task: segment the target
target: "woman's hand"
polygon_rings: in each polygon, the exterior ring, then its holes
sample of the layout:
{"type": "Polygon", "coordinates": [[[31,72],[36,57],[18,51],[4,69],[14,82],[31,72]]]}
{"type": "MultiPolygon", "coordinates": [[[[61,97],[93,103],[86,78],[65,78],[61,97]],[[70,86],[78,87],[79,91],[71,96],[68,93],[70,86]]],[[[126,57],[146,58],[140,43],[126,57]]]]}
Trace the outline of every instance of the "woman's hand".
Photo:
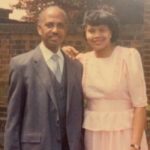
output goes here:
{"type": "Polygon", "coordinates": [[[128,150],[139,150],[141,149],[133,148],[135,147],[130,147],[130,149],[128,150]]]}
{"type": "Polygon", "coordinates": [[[80,52],[73,47],[71,46],[65,46],[63,47],[62,48],[63,52],[69,56],[70,57],[74,59],[75,59],[75,58],[79,53],[80,52]]]}

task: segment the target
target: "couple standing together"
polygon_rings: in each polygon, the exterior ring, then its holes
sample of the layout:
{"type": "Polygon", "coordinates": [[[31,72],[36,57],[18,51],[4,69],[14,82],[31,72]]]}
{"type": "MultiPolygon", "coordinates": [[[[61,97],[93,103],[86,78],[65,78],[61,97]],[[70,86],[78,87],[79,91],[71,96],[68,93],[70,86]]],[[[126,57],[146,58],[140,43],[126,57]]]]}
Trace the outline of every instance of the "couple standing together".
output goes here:
{"type": "MultiPolygon", "coordinates": [[[[37,27],[38,32],[41,37],[41,43],[33,50],[19,56],[13,57],[10,64],[9,97],[8,112],[5,130],[5,137],[4,150],[94,150],[148,150],[147,145],[146,138],[144,130],[146,118],[145,106],[147,105],[147,101],[144,77],[140,55],[136,49],[118,46],[114,44],[118,38],[119,26],[116,17],[110,12],[103,9],[90,11],[86,13],[83,23],[84,31],[84,36],[92,51],[83,54],[79,54],[75,59],[71,59],[60,49],[66,34],[68,21],[67,16],[64,10],[56,5],[52,5],[42,11],[39,15],[37,27]]],[[[74,53],[74,49],[70,47],[64,52],[74,53]]]]}

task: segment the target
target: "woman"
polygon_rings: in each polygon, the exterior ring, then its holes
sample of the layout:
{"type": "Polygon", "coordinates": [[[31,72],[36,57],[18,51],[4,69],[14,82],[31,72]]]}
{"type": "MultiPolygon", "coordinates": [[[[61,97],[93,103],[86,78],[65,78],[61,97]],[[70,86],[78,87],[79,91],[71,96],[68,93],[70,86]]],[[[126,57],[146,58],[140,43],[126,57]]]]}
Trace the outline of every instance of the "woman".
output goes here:
{"type": "MultiPolygon", "coordinates": [[[[86,106],[85,110],[83,127],[85,130],[85,146],[86,150],[148,150],[146,138],[144,130],[146,120],[146,116],[145,107],[147,103],[146,91],[142,65],[140,56],[138,51],[133,48],[129,48],[118,46],[114,44],[118,37],[119,27],[118,22],[115,16],[111,13],[103,9],[99,10],[94,10],[87,13],[84,18],[84,34],[87,42],[91,48],[92,51],[88,52],[84,54],[79,54],[77,57],[83,65],[84,70],[83,75],[83,89],[86,102],[86,106]]],[[[65,48],[73,54],[73,50],[69,48],[65,48]]]]}

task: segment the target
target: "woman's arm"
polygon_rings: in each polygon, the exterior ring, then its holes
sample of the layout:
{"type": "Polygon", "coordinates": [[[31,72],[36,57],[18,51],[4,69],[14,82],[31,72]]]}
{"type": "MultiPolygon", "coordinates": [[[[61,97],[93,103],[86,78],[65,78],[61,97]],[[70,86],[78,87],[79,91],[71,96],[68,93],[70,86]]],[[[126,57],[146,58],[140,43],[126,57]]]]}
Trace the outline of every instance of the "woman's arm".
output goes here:
{"type": "MultiPolygon", "coordinates": [[[[146,122],[146,111],[145,107],[135,107],[133,122],[133,130],[131,140],[131,144],[139,145],[140,147],[142,136],[143,136],[143,132],[145,128],[146,122]]],[[[133,150],[135,150],[133,149],[137,150],[133,147],[130,148],[133,150]]]]}
{"type": "Polygon", "coordinates": [[[139,52],[135,49],[132,49],[132,48],[127,51],[128,54],[126,58],[127,60],[127,76],[128,86],[129,92],[134,110],[132,125],[132,129],[131,142],[132,146],[130,146],[130,150],[137,150],[140,148],[138,148],[141,144],[145,126],[146,122],[146,111],[145,107],[147,106],[147,101],[146,88],[144,74],[141,57],[139,52]]]}

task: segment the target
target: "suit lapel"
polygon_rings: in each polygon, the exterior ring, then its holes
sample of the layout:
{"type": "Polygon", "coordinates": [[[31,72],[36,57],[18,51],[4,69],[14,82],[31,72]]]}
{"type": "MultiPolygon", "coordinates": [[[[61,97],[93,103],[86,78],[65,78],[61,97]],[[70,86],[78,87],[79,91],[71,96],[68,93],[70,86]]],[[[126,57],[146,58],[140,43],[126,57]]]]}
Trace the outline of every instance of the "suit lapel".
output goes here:
{"type": "MultiPolygon", "coordinates": [[[[57,110],[58,110],[57,104],[52,83],[52,78],[50,76],[49,70],[48,66],[47,66],[43,56],[39,47],[38,47],[34,50],[36,51],[34,56],[33,59],[33,64],[35,71],[36,69],[37,74],[41,80],[43,84],[44,87],[51,98],[57,110]]],[[[66,67],[67,73],[66,71],[67,81],[67,106],[66,110],[67,116],[69,111],[70,105],[70,104],[72,97],[73,86],[75,82],[74,79],[74,71],[73,64],[70,58],[63,53],[65,61],[66,67]]]]}
{"type": "Polygon", "coordinates": [[[51,79],[48,66],[47,66],[43,56],[39,47],[38,47],[34,50],[36,51],[33,59],[33,64],[35,71],[36,69],[37,74],[41,80],[43,84],[44,87],[51,98],[56,108],[58,109],[57,106],[56,100],[53,87],[52,84],[52,79],[51,79]]]}
{"type": "Polygon", "coordinates": [[[72,62],[69,57],[64,54],[65,61],[66,65],[66,70],[67,70],[66,74],[67,78],[67,112],[66,110],[67,116],[69,111],[70,105],[70,104],[72,97],[72,93],[74,82],[75,84],[74,77],[74,70],[72,62]]]}

